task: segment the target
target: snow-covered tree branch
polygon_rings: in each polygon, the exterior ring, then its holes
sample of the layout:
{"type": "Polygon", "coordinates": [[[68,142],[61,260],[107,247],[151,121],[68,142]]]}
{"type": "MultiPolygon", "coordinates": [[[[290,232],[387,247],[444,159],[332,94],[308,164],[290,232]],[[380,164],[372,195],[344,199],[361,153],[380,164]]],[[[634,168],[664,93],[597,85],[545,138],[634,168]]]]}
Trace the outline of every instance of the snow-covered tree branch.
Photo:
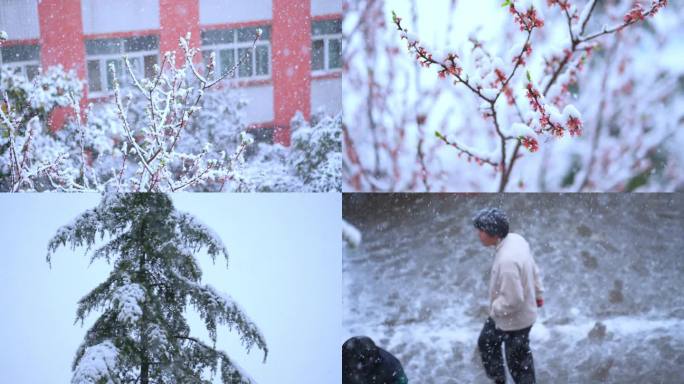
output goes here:
{"type": "MultiPolygon", "coordinates": [[[[632,189],[636,178],[645,178],[624,158],[611,165],[620,169],[622,183],[603,183],[606,179],[589,176],[595,169],[594,147],[607,138],[596,139],[595,108],[600,83],[594,80],[606,75],[616,80],[627,70],[659,84],[665,79],[676,80],[678,70],[665,63],[656,70],[647,70],[641,63],[648,58],[639,56],[645,46],[652,50],[676,49],[671,37],[677,34],[677,10],[667,13],[667,1],[605,3],[593,1],[505,1],[502,7],[473,5],[457,1],[440,1],[428,7],[412,0],[350,2],[345,29],[349,41],[344,53],[349,69],[346,79],[345,120],[345,188],[353,190],[525,190],[632,189]],[[617,69],[608,53],[631,56],[617,69]],[[486,166],[481,169],[453,159],[463,158],[474,164],[486,166]],[[621,42],[619,51],[610,50],[614,42],[621,42]],[[401,45],[408,49],[410,55],[402,54],[401,45]],[[588,177],[593,181],[586,184],[580,180],[588,177]],[[482,16],[473,21],[475,11],[482,16]]],[[[649,179],[655,189],[670,189],[682,181],[680,156],[657,149],[662,155],[654,166],[652,154],[638,157],[662,173],[668,167],[671,171],[664,180],[649,179]]],[[[604,110],[612,110],[623,101],[654,100],[647,115],[654,115],[659,105],[649,94],[672,95],[664,102],[671,106],[681,103],[681,93],[666,85],[640,95],[615,91],[608,102],[603,102],[604,110]]],[[[655,146],[663,144],[664,131],[638,128],[643,137],[654,136],[655,146]]],[[[631,148],[637,136],[618,135],[621,142],[631,148]]],[[[620,119],[635,112],[624,109],[620,119]]],[[[672,136],[675,129],[671,126],[665,130],[672,136]]],[[[644,117],[628,121],[643,122],[644,117]]]]}
{"type": "MultiPolygon", "coordinates": [[[[293,146],[289,148],[264,144],[254,145],[254,139],[243,117],[246,104],[232,84],[225,83],[250,58],[247,48],[234,65],[218,73],[213,55],[201,66],[196,59],[200,50],[189,45],[188,36],[179,39],[182,57],[170,52],[163,55],[160,63],[148,77],[139,76],[126,56],[121,60],[127,74],[122,75],[114,65],[109,67],[114,92],[110,100],[85,107],[82,98],[83,83],[74,72],[66,73],[58,67],[49,68],[31,81],[2,65],[0,77],[0,92],[3,96],[0,120],[0,191],[55,191],[165,192],[184,191],[341,191],[341,151],[339,118],[314,115],[311,122],[293,116],[293,146]],[[62,128],[50,126],[50,120],[55,109],[70,108],[70,117],[62,128]]],[[[252,46],[258,41],[261,31],[257,29],[252,46]]]]}

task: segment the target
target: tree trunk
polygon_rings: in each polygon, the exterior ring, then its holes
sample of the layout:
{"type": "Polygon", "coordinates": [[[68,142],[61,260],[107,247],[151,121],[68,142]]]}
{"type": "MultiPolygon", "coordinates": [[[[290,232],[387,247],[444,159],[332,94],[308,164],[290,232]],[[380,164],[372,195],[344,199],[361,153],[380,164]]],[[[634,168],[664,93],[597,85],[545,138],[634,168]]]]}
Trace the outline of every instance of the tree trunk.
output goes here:
{"type": "MultiPolygon", "coordinates": [[[[147,355],[147,341],[145,331],[145,327],[147,320],[147,313],[146,302],[142,307],[142,314],[139,325],[140,339],[140,359],[141,363],[140,370],[140,384],[149,384],[149,361],[147,355]]],[[[139,284],[146,288],[148,284],[145,284],[146,276],[145,277],[146,258],[145,235],[145,223],[143,222],[138,240],[140,243],[141,248],[138,274],[139,284]]]]}
{"type": "Polygon", "coordinates": [[[149,384],[149,364],[146,359],[144,357],[141,366],[141,374],[140,378],[141,380],[141,384],[149,384]]]}

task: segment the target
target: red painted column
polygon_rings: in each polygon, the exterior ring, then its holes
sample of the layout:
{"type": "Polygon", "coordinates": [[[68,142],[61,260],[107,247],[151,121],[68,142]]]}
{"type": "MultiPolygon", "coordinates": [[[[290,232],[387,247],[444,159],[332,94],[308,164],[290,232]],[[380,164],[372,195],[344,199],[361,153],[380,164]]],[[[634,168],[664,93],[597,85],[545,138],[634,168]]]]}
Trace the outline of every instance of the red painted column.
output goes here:
{"type": "Polygon", "coordinates": [[[274,134],[274,141],[284,145],[290,145],[290,133],[289,124],[291,119],[297,111],[302,112],[305,118],[310,118],[311,68],[311,0],[273,0],[272,51],[272,71],[274,94],[274,110],[276,130],[274,134]]]}
{"type": "MultiPolygon", "coordinates": [[[[66,71],[74,69],[79,77],[85,81],[86,77],[85,64],[86,60],[82,21],[81,0],[41,0],[38,4],[40,35],[41,65],[45,71],[48,67],[61,64],[66,71]]],[[[57,108],[51,115],[50,127],[55,130],[61,128],[71,109],[57,108]]],[[[86,97],[84,88],[84,95],[81,107],[86,105],[86,97]]]]}
{"type": "MultiPolygon", "coordinates": [[[[189,31],[191,34],[190,47],[199,48],[201,40],[200,32],[199,9],[199,0],[159,0],[160,15],[160,55],[168,51],[172,51],[176,52],[176,62],[179,67],[184,61],[183,53],[179,46],[179,37],[185,37],[189,31]]],[[[199,53],[194,57],[195,63],[201,61],[201,56],[199,53]]]]}

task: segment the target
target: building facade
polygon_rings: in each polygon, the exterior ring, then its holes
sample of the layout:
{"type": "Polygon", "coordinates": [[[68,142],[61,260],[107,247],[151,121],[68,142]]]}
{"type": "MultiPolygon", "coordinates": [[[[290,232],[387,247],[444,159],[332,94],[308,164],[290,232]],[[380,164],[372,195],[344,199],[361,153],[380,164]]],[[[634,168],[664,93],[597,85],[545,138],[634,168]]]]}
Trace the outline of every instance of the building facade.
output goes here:
{"type": "Polygon", "coordinates": [[[87,83],[86,96],[91,101],[104,101],[112,95],[113,78],[108,68],[113,65],[120,77],[124,76],[122,56],[126,54],[138,75],[150,76],[165,51],[178,51],[178,38],[191,32],[191,45],[201,48],[203,59],[215,54],[217,71],[230,69],[240,57],[246,58],[228,84],[237,88],[248,102],[245,112],[246,121],[254,128],[274,128],[271,133],[273,141],[288,145],[290,140],[289,121],[298,110],[307,117],[319,110],[332,114],[341,112],[342,38],[341,30],[342,0],[47,0],[0,0],[0,29],[8,32],[9,40],[1,47],[0,56],[3,64],[31,78],[37,74],[40,68],[60,64],[66,69],[73,69],[87,83]],[[257,27],[263,31],[260,40],[252,46],[257,27]]]}

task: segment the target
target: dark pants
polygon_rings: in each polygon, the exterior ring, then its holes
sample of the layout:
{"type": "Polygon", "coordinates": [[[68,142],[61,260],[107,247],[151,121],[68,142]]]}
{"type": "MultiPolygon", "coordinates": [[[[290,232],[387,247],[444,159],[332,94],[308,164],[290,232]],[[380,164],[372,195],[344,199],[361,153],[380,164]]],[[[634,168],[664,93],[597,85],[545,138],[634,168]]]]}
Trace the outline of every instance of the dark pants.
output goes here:
{"type": "Polygon", "coordinates": [[[479,337],[478,344],[484,366],[487,376],[498,384],[505,384],[505,371],[501,345],[505,345],[506,360],[510,373],[516,384],[535,384],[535,376],[532,352],[529,346],[529,334],[531,327],[520,330],[512,331],[504,331],[496,328],[492,318],[488,318],[483,328],[479,337]]]}

